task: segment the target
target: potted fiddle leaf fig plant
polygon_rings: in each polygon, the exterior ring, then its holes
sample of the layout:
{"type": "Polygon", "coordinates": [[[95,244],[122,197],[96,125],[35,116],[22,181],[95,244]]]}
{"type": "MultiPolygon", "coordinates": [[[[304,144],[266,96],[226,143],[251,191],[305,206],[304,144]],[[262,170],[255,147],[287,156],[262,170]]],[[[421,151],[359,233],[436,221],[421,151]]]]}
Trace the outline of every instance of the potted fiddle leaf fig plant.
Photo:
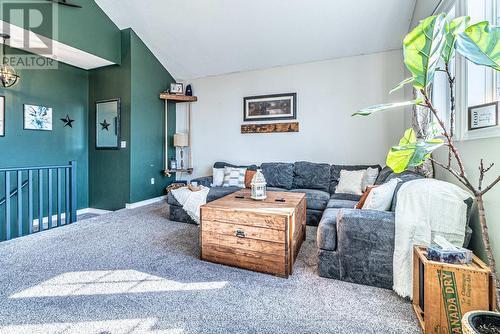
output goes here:
{"type": "MultiPolygon", "coordinates": [[[[419,25],[406,36],[403,42],[404,62],[412,76],[398,84],[391,93],[410,83],[418,93],[420,97],[410,101],[377,105],[360,110],[353,115],[367,116],[384,110],[416,105],[433,115],[434,131],[429,131],[426,138],[417,138],[413,127],[407,130],[397,146],[391,148],[387,157],[387,165],[397,173],[422,165],[428,160],[450,173],[473,195],[477,202],[483,243],[496,287],[497,309],[500,309],[499,281],[489,237],[483,197],[500,181],[500,175],[495,177],[489,184],[484,184],[485,175],[492,170],[494,164],[485,165],[482,159],[479,163],[479,179],[476,184],[470,179],[465,170],[463,159],[454,141],[456,108],[454,91],[456,80],[452,67],[452,61],[457,53],[473,63],[500,71],[500,27],[493,27],[486,21],[470,25],[470,17],[463,16],[448,22],[444,13],[423,19],[419,25]],[[437,70],[446,73],[450,90],[450,105],[448,126],[432,102],[430,90],[437,70]],[[447,161],[437,161],[432,155],[433,150],[444,147],[448,150],[447,161]]],[[[477,313],[464,317],[464,332],[468,327],[469,333],[500,333],[500,313],[477,313]],[[476,323],[483,327],[474,328],[476,323]]]]}

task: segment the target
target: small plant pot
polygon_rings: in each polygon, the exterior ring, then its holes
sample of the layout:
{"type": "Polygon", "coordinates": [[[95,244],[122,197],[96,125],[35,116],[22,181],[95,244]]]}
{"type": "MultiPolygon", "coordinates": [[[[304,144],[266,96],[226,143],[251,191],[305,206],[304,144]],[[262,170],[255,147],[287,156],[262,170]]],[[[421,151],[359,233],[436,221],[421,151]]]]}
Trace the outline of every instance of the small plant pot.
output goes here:
{"type": "Polygon", "coordinates": [[[463,331],[464,334],[500,334],[500,313],[495,312],[479,311],[472,311],[465,314],[462,319],[463,331]]]}

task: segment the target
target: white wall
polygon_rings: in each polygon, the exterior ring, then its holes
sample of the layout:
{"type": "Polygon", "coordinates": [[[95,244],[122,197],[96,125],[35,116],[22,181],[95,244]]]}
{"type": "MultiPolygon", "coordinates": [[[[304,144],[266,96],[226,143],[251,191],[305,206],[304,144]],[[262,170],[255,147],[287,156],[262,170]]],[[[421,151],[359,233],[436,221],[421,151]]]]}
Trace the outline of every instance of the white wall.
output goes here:
{"type": "MultiPolygon", "coordinates": [[[[389,96],[388,91],[403,78],[402,50],[387,52],[284,67],[197,79],[192,82],[194,94],[198,96],[199,102],[193,104],[192,135],[194,176],[210,175],[214,161],[226,161],[234,163],[289,162],[303,160],[341,164],[361,164],[384,163],[388,149],[398,141],[403,133],[403,111],[390,111],[367,117],[351,117],[352,113],[360,108],[379,103],[403,100],[402,93],[389,96]],[[268,134],[241,134],[240,127],[243,123],[243,97],[248,96],[297,92],[298,121],[300,125],[300,133],[268,134]]],[[[185,109],[179,106],[177,110],[177,129],[182,132],[185,127],[185,109]]]]}

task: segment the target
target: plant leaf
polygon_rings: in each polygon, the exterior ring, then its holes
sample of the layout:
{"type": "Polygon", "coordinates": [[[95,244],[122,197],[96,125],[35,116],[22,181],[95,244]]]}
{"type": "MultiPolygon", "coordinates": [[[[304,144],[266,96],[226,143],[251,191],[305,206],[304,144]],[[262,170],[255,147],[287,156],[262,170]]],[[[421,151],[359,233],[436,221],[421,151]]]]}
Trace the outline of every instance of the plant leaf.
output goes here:
{"type": "Polygon", "coordinates": [[[468,27],[461,33],[457,35],[457,39],[455,45],[457,52],[458,52],[472,62],[476,64],[490,67],[496,70],[500,70],[500,27],[496,27],[490,26],[489,22],[483,21],[468,27]]]}
{"type": "Polygon", "coordinates": [[[445,45],[443,49],[442,58],[445,63],[449,63],[453,59],[454,55],[455,48],[455,44],[458,34],[463,33],[470,21],[470,16],[463,16],[453,19],[450,24],[446,26],[445,45]]]}
{"type": "Polygon", "coordinates": [[[414,79],[413,86],[419,90],[427,87],[433,80],[436,68],[442,53],[446,41],[445,36],[445,25],[446,23],[445,14],[441,14],[436,16],[431,16],[421,21],[419,25],[406,36],[403,42],[404,57],[404,61],[408,69],[412,74],[414,79]]]}
{"type": "Polygon", "coordinates": [[[432,152],[444,144],[444,140],[439,138],[434,138],[427,141],[417,141],[414,131],[412,128],[406,130],[404,135],[400,141],[400,145],[392,147],[387,156],[386,164],[396,173],[400,173],[411,167],[414,167],[422,165],[432,152]]]}
{"type": "Polygon", "coordinates": [[[418,99],[414,100],[403,102],[392,103],[375,105],[373,106],[361,109],[352,115],[353,116],[366,116],[370,115],[375,112],[378,112],[383,111],[388,109],[392,109],[404,107],[417,104],[423,103],[423,99],[418,99]]]}
{"type": "Polygon", "coordinates": [[[404,135],[401,139],[399,143],[399,146],[404,146],[417,143],[417,140],[415,132],[413,129],[414,128],[410,128],[405,131],[404,135]]]}
{"type": "Polygon", "coordinates": [[[389,94],[391,94],[400,89],[405,85],[414,81],[414,78],[412,77],[408,78],[407,78],[401,82],[390,91],[389,94]]]}

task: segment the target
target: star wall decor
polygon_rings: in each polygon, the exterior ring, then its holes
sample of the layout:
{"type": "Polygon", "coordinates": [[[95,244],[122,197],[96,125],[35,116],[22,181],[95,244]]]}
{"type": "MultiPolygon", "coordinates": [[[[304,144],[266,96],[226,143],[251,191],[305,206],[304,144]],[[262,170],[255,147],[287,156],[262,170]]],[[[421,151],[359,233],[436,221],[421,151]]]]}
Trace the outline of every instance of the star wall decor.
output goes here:
{"type": "Polygon", "coordinates": [[[64,122],[64,127],[69,126],[71,129],[73,126],[73,124],[71,124],[75,121],[72,119],[71,119],[69,115],[65,115],[67,116],[64,118],[59,119],[63,122],[64,122]]]}
{"type": "Polygon", "coordinates": [[[104,130],[109,131],[109,126],[112,124],[108,123],[107,124],[107,120],[103,120],[105,121],[99,124],[102,126],[102,130],[101,128],[102,132],[104,130]]]}

